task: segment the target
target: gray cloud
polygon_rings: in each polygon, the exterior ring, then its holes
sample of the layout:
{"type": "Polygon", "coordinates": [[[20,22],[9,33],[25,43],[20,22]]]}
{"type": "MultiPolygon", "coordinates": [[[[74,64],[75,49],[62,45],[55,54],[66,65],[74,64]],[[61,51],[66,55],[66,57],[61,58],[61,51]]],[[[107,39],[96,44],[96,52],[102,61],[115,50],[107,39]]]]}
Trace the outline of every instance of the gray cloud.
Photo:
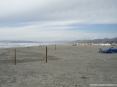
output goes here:
{"type": "Polygon", "coordinates": [[[116,18],[117,13],[116,8],[117,10],[117,1],[115,0],[47,0],[19,0],[21,1],[11,0],[9,1],[7,0],[3,1],[1,1],[0,8],[0,22],[4,22],[2,23],[9,22],[25,22],[42,21],[48,21],[69,20],[79,20],[85,22],[107,22],[111,23],[112,22],[117,23],[117,16],[116,18]]]}

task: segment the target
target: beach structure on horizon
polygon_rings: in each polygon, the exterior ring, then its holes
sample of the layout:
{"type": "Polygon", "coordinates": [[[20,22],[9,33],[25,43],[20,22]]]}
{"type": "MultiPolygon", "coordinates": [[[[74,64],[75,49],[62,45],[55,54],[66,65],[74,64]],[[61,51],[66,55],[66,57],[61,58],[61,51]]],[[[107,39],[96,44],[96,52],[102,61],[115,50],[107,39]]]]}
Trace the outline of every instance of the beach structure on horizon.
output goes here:
{"type": "MultiPolygon", "coordinates": [[[[76,42],[78,43],[73,43],[73,46],[112,46],[112,44],[108,43],[93,43],[81,42],[76,42]]],[[[113,44],[113,45],[117,45],[117,44],[113,44]]]]}

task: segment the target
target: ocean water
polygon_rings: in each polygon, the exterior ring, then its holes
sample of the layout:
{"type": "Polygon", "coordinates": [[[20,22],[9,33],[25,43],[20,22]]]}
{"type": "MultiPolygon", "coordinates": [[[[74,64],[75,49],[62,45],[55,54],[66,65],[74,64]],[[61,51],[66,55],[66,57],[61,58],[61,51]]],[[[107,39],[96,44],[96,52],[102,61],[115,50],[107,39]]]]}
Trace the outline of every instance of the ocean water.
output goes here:
{"type": "Polygon", "coordinates": [[[8,43],[4,42],[0,42],[0,48],[8,48],[19,47],[23,47],[36,46],[45,45],[49,45],[58,44],[56,43],[12,43],[8,42],[10,43],[6,42],[8,43]]]}

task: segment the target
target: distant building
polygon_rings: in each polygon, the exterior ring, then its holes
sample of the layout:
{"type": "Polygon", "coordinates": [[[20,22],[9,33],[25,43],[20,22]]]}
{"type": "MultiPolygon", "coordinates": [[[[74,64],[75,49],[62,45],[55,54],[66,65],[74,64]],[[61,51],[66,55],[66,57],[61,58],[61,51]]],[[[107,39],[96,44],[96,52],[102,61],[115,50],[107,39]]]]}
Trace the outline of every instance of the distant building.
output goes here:
{"type": "Polygon", "coordinates": [[[73,43],[73,46],[111,46],[113,44],[107,43],[93,43],[81,42],[77,43],[79,42],[75,43],[73,43]]]}

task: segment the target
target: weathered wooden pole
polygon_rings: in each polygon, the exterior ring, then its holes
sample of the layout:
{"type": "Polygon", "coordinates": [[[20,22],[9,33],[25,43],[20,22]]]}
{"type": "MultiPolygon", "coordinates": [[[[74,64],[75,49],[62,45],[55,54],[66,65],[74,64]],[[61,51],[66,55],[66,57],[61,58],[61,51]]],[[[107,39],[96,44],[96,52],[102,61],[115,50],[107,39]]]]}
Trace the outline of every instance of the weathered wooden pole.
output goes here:
{"type": "Polygon", "coordinates": [[[16,47],[14,50],[14,63],[16,66],[16,47]]]}
{"type": "Polygon", "coordinates": [[[56,43],[55,45],[55,51],[56,49],[56,43]]]}
{"type": "Polygon", "coordinates": [[[48,50],[46,45],[46,64],[48,61],[47,57],[48,59],[48,50]]]}

